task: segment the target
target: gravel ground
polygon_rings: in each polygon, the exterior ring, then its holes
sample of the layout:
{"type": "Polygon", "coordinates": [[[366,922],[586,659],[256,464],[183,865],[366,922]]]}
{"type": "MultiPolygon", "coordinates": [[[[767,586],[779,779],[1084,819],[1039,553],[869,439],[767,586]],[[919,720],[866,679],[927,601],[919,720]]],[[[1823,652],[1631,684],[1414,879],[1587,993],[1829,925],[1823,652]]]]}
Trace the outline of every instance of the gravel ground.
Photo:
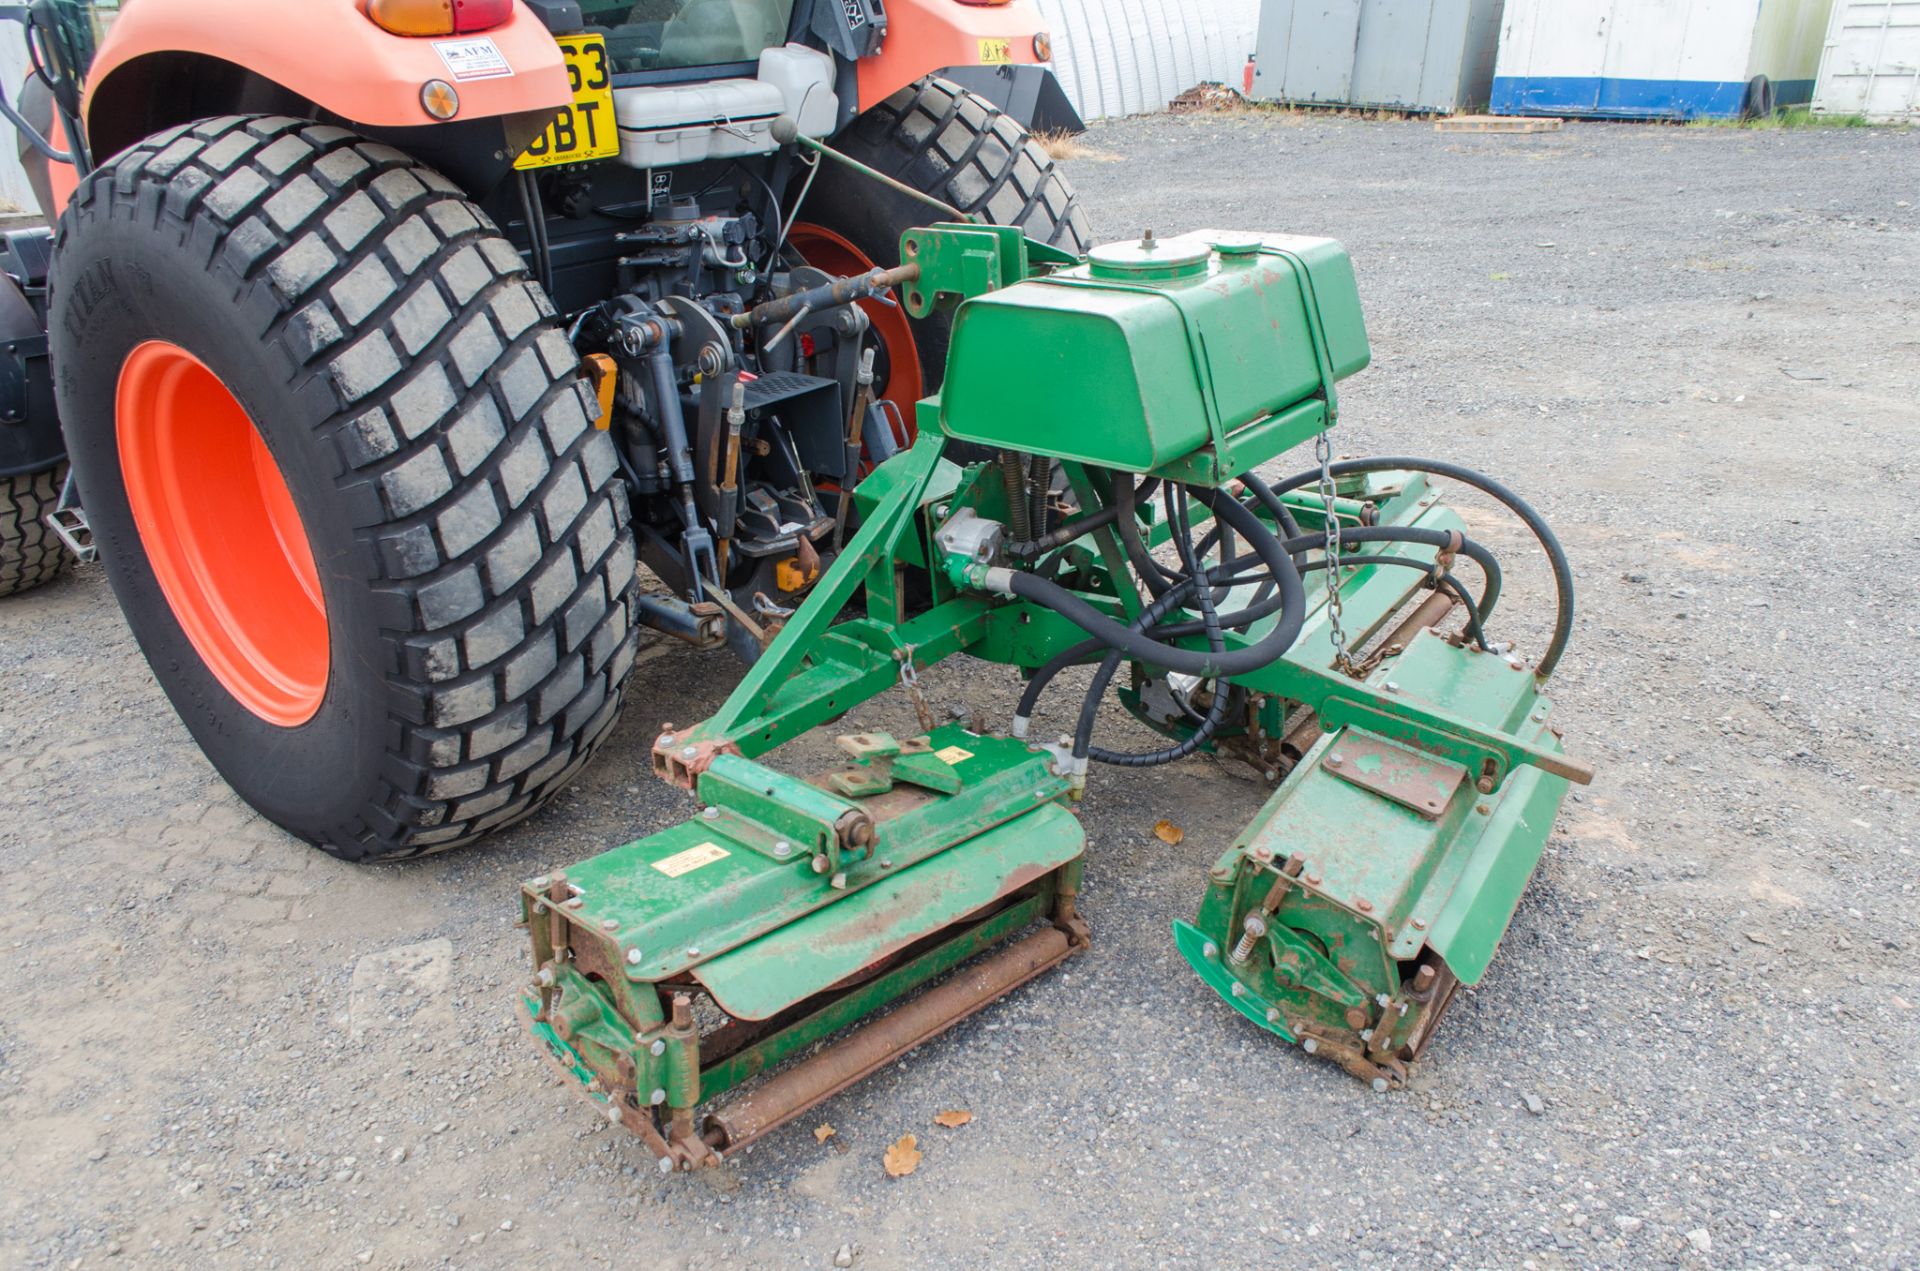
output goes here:
{"type": "MultiPolygon", "coordinates": [[[[643,774],[654,727],[710,712],[734,673],[726,658],[657,648],[615,743],[555,807],[486,848],[386,870],[338,865],[255,819],[214,777],[154,685],[94,569],[0,608],[0,913],[11,949],[0,969],[0,1114],[12,1129],[0,1187],[0,1264],[202,1266],[832,1265],[843,1247],[857,1266],[1230,1265],[1919,1266],[1915,812],[1920,533],[1913,497],[1920,348],[1920,133],[1758,132],[1588,125],[1523,138],[1439,135],[1426,125],[1231,115],[1130,121],[1096,129],[1071,169],[1108,235],[1217,226],[1334,234],[1354,252],[1375,338],[1375,367],[1347,385],[1341,451],[1432,453],[1488,469],[1538,501],[1572,550],[1583,591],[1577,639],[1557,683],[1570,747],[1603,774],[1572,799],[1488,980],[1458,1003],[1410,1090],[1383,1097],[1257,1030],[1202,990],[1174,953],[1165,924],[1193,910],[1206,865],[1264,797],[1259,786],[1208,760],[1152,775],[1099,772],[1086,808],[1093,949],[712,1174],[668,1180],[557,1083],[512,1025],[508,994],[525,970],[511,915],[515,881],[673,822],[687,805],[643,774]],[[911,1178],[883,1175],[883,1146],[911,1130],[927,1154],[911,1178]],[[1162,815],[1187,827],[1179,849],[1150,837],[1162,815]],[[975,1114],[957,1130],[930,1124],[954,1106],[975,1114]]],[[[944,668],[927,677],[934,696],[1004,721],[1015,688],[1002,670],[944,668]]],[[[900,719],[888,701],[855,722],[900,719]]]]}

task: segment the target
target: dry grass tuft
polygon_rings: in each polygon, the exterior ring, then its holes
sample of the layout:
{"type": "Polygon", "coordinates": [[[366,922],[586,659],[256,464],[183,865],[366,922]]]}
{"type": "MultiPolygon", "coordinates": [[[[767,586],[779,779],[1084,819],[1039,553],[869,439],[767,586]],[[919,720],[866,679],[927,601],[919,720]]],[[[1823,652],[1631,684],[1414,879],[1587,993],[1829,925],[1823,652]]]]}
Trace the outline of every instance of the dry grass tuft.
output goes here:
{"type": "Polygon", "coordinates": [[[1121,156],[1089,145],[1082,141],[1081,136],[1064,129],[1058,129],[1035,134],[1034,138],[1052,159],[1059,161],[1077,159],[1104,162],[1117,161],[1121,156]]]}

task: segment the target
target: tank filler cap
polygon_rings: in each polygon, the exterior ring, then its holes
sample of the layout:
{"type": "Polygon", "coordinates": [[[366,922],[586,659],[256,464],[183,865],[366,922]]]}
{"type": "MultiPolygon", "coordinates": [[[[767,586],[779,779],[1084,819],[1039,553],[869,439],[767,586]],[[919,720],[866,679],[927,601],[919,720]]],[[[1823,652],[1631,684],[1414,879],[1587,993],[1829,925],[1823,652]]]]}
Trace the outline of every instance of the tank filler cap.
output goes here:
{"type": "Polygon", "coordinates": [[[1182,277],[1205,273],[1211,252],[1207,244],[1185,237],[1158,241],[1150,228],[1138,240],[1101,245],[1089,252],[1090,272],[1094,278],[1126,278],[1134,280],[1182,277]]]}
{"type": "Polygon", "coordinates": [[[1257,254],[1264,245],[1264,240],[1257,234],[1230,231],[1217,233],[1210,238],[1211,247],[1223,256],[1231,258],[1245,257],[1257,254]]]}

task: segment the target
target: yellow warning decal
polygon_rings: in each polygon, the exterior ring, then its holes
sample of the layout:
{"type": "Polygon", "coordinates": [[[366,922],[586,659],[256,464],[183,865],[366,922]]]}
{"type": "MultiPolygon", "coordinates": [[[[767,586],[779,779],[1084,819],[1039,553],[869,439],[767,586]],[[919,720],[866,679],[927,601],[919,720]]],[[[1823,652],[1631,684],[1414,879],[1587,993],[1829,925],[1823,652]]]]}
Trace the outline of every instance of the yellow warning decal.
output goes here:
{"type": "Polygon", "coordinates": [[[954,765],[973,757],[974,753],[956,745],[951,745],[933,753],[935,757],[950,765],[954,765]]]}
{"type": "Polygon", "coordinates": [[[1006,65],[1012,63],[1011,40],[1007,38],[981,38],[978,42],[980,65],[1006,65]]]}
{"type": "Polygon", "coordinates": [[[705,842],[653,863],[653,868],[670,877],[677,877],[727,857],[730,853],[713,842],[705,842]]]}

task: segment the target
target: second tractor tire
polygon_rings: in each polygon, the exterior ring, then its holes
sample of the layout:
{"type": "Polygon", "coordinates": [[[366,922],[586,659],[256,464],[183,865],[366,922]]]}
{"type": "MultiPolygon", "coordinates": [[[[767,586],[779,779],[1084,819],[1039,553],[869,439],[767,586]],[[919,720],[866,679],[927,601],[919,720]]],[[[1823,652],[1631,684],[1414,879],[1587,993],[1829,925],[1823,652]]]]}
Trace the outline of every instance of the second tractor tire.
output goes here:
{"type": "MultiPolygon", "coordinates": [[[[836,149],[882,173],[991,224],[1019,226],[1031,238],[1081,256],[1093,246],[1090,224],[1069,179],[1026,129],[987,100],[948,80],[928,76],[896,93],[863,114],[832,143],[836,149]]],[[[799,218],[839,233],[877,266],[899,265],[899,238],[906,230],[944,219],[936,208],[825,159],[799,218]]],[[[911,323],[921,365],[924,392],[936,390],[942,377],[951,329],[951,313],[938,312],[911,323]]]]}
{"type": "Polygon", "coordinates": [[[335,127],[287,117],[227,117],[172,129],[125,150],[82,183],[59,225],[51,290],[53,355],[68,446],[110,582],[157,679],[202,749],[240,796],[283,828],[346,860],[396,859],[465,844],[534,810],[581,768],[616,719],[634,652],[634,543],[613,443],[590,425],[592,401],[573,352],[517,252],[449,180],[398,151],[335,127]]]}
{"type": "Polygon", "coordinates": [[[58,469],[0,478],[0,597],[10,596],[49,583],[63,571],[69,558],[66,549],[42,518],[56,506],[66,468],[63,464],[58,469]]]}

